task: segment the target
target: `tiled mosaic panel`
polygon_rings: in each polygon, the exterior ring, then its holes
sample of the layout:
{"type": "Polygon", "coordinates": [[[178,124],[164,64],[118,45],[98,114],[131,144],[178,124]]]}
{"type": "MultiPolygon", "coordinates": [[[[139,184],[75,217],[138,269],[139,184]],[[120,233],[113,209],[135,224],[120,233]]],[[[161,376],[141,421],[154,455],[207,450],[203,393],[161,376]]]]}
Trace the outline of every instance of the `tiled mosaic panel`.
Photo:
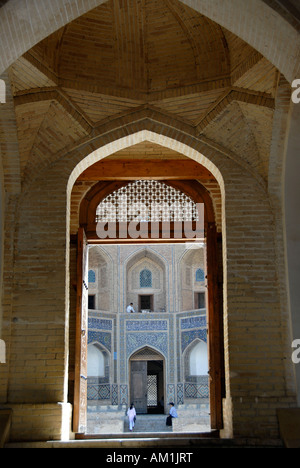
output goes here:
{"type": "Polygon", "coordinates": [[[187,398],[191,398],[195,399],[202,398],[207,398],[209,397],[209,393],[208,384],[201,384],[185,383],[184,386],[184,397],[187,398]]]}
{"type": "Polygon", "coordinates": [[[126,337],[126,346],[127,350],[126,355],[128,356],[132,354],[136,350],[146,345],[160,351],[163,355],[168,356],[168,337],[167,333],[149,333],[128,333],[126,337]]]}
{"type": "Polygon", "coordinates": [[[103,332],[99,331],[89,330],[88,333],[88,344],[92,343],[97,342],[103,345],[107,350],[111,352],[111,333],[103,332]]]}
{"type": "Polygon", "coordinates": [[[205,342],[207,342],[207,332],[206,327],[205,329],[191,330],[184,332],[182,332],[181,337],[181,347],[182,353],[186,348],[190,343],[192,343],[197,337],[205,342]]]}
{"type": "Polygon", "coordinates": [[[90,400],[110,400],[111,396],[111,389],[109,384],[88,384],[87,389],[87,399],[90,400]]]}
{"type": "Polygon", "coordinates": [[[206,327],[206,316],[196,316],[194,317],[190,317],[182,319],[181,320],[181,329],[188,329],[201,328],[206,327]]]}
{"type": "Polygon", "coordinates": [[[167,386],[167,403],[171,402],[175,402],[175,386],[174,384],[170,384],[168,385],[167,386]]]}
{"type": "Polygon", "coordinates": [[[120,385],[120,404],[123,405],[127,405],[128,403],[128,386],[126,385],[120,385]]]}
{"type": "Polygon", "coordinates": [[[106,319],[102,319],[94,317],[89,317],[88,320],[88,327],[89,329],[104,330],[112,330],[112,320],[106,319]]]}
{"type": "Polygon", "coordinates": [[[112,405],[118,405],[118,386],[117,384],[113,384],[112,387],[112,405]]]}
{"type": "Polygon", "coordinates": [[[184,387],[183,383],[178,383],[177,386],[177,404],[183,404],[184,402],[184,387]]]}
{"type": "Polygon", "coordinates": [[[168,328],[168,321],[166,320],[160,320],[152,319],[150,320],[127,320],[126,323],[126,330],[129,331],[137,331],[156,330],[154,331],[167,330],[168,328]]]}

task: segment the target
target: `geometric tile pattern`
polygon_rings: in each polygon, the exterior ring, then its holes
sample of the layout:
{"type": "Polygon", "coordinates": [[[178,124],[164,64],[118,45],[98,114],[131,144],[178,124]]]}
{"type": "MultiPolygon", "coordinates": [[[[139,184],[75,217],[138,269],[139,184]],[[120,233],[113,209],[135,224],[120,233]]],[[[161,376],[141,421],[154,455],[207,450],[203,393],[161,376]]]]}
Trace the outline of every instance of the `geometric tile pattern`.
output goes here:
{"type": "Polygon", "coordinates": [[[205,328],[206,328],[206,316],[204,315],[200,316],[194,316],[182,319],[181,320],[181,328],[182,330],[186,329],[205,328]]]}
{"type": "Polygon", "coordinates": [[[120,387],[120,404],[123,405],[127,405],[128,403],[128,386],[123,384],[121,384],[120,387]]]}
{"type": "Polygon", "coordinates": [[[89,329],[106,330],[112,330],[112,320],[95,318],[96,317],[89,317],[88,320],[88,327],[89,329]]]}
{"type": "Polygon", "coordinates": [[[167,333],[160,332],[156,333],[128,333],[126,337],[126,355],[128,356],[132,354],[132,352],[136,350],[145,345],[147,345],[159,351],[166,357],[168,356],[168,337],[167,333]]]}
{"type": "Polygon", "coordinates": [[[102,332],[98,331],[89,330],[88,333],[88,344],[92,343],[93,342],[97,342],[101,344],[109,351],[111,351],[111,333],[102,332]]]}
{"type": "Polygon", "coordinates": [[[92,384],[88,384],[87,389],[87,399],[90,400],[108,400],[111,398],[110,385],[108,384],[96,384],[98,385],[92,384]]]}
{"type": "Polygon", "coordinates": [[[168,384],[167,387],[167,403],[171,402],[175,402],[175,385],[173,384],[168,384]]]}
{"type": "Polygon", "coordinates": [[[130,320],[126,321],[126,330],[129,331],[141,331],[158,330],[156,331],[163,330],[167,330],[168,328],[168,324],[167,320],[130,320]]]}
{"type": "Polygon", "coordinates": [[[185,332],[182,332],[181,337],[181,347],[182,353],[186,348],[190,343],[191,343],[197,338],[201,339],[202,341],[207,342],[207,330],[205,329],[198,329],[194,330],[190,330],[185,332]]]}
{"type": "Polygon", "coordinates": [[[112,405],[118,405],[118,385],[116,384],[112,384],[112,405]]]}
{"type": "Polygon", "coordinates": [[[178,383],[177,386],[177,404],[183,404],[184,402],[184,384],[182,383],[178,383]]]}
{"type": "Polygon", "coordinates": [[[187,398],[195,398],[193,399],[200,398],[207,398],[209,397],[209,393],[208,382],[207,384],[203,384],[185,383],[184,386],[184,396],[187,398]]]}

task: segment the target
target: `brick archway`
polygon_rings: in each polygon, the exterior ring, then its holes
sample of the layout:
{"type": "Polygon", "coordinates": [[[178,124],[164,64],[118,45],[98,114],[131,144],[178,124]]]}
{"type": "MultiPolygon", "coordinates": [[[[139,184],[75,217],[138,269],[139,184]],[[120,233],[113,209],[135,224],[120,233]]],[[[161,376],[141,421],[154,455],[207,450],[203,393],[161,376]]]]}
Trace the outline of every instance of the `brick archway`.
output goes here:
{"type": "MultiPolygon", "coordinates": [[[[60,324],[69,334],[69,311],[68,306],[69,282],[69,221],[71,192],[75,181],[84,170],[94,163],[117,151],[145,140],[149,140],[170,148],[175,148],[194,161],[202,163],[215,177],[219,184],[222,197],[222,213],[224,260],[224,326],[225,340],[226,418],[227,434],[233,435],[233,421],[237,424],[234,428],[235,434],[244,433],[245,425],[240,426],[235,421],[239,420],[240,394],[234,379],[234,372],[239,371],[239,362],[235,360],[235,353],[230,353],[230,344],[237,334],[247,332],[237,317],[249,309],[252,318],[260,323],[268,313],[270,307],[259,289],[255,299],[255,306],[261,310],[263,315],[256,315],[248,308],[251,295],[249,284],[256,284],[257,278],[255,270],[249,270],[248,258],[254,266],[259,263],[261,269],[269,274],[267,280],[272,296],[266,300],[272,301],[272,313],[279,316],[275,303],[278,293],[272,278],[275,271],[276,252],[268,240],[273,228],[269,199],[263,186],[257,178],[234,160],[192,136],[161,123],[160,125],[149,118],[136,123],[132,123],[110,131],[97,140],[97,146],[87,145],[62,158],[40,175],[40,179],[33,182],[30,190],[25,191],[21,201],[18,222],[19,255],[16,259],[15,278],[16,294],[22,294],[24,279],[23,271],[28,267],[27,258],[22,254],[26,251],[28,243],[33,246],[39,260],[32,259],[33,267],[26,279],[30,279],[30,285],[26,284],[30,294],[39,305],[42,300],[42,294],[36,286],[41,270],[47,279],[50,271],[54,272],[51,276],[52,283],[47,282],[47,298],[56,304],[56,313],[60,318],[60,324]],[[245,238],[252,232],[258,233],[258,237],[251,239],[251,246],[255,242],[257,248],[249,253],[247,245],[240,242],[236,235],[235,226],[245,238]],[[36,213],[43,213],[43,209],[52,199],[51,209],[55,216],[48,216],[42,236],[40,234],[40,218],[36,213]],[[238,296],[233,280],[238,274],[241,291],[247,276],[247,285],[243,297],[238,296]],[[67,262],[57,262],[56,257],[45,256],[45,244],[61,258],[65,258],[67,262]],[[248,202],[246,206],[240,205],[236,187],[242,187],[244,196],[248,202]],[[56,278],[60,278],[58,295],[56,278]],[[255,209],[259,201],[259,213],[255,209]]],[[[67,367],[62,363],[62,377],[56,381],[57,401],[62,401],[66,393],[67,367]]],[[[31,313],[31,305],[23,303],[15,307],[15,314],[21,317],[31,313]]],[[[62,347],[69,353],[69,341],[62,339],[62,347]]],[[[260,341],[257,336],[257,347],[264,346],[265,340],[260,341]]],[[[242,385],[247,385],[248,375],[243,375],[242,385]]],[[[277,402],[270,406],[270,415],[274,412],[277,402]]],[[[261,362],[261,373],[267,363],[261,362]]],[[[261,392],[264,388],[264,382],[262,378],[261,392]]],[[[281,344],[276,342],[279,353],[281,344]]],[[[247,353],[246,344],[242,351],[247,353]]]]}
{"type": "MultiPolygon", "coordinates": [[[[278,179],[267,187],[255,175],[247,163],[242,167],[223,146],[213,145],[194,132],[193,128],[171,115],[159,119],[159,113],[147,106],[144,110],[103,122],[90,139],[78,142],[74,147],[55,153],[55,158],[41,167],[35,167],[22,187],[18,182],[19,161],[14,152],[14,147],[7,145],[12,151],[3,155],[3,165],[8,179],[14,184],[13,197],[8,202],[5,218],[7,228],[5,241],[15,250],[5,249],[4,285],[11,299],[5,308],[4,337],[7,342],[10,375],[4,370],[3,388],[4,402],[20,402],[20,387],[25,410],[30,414],[29,405],[33,394],[36,402],[67,402],[66,365],[69,348],[68,338],[69,250],[69,213],[71,188],[78,175],[94,161],[114,152],[118,146],[123,147],[156,133],[154,140],[161,144],[177,146],[188,156],[209,168],[218,180],[222,194],[223,210],[225,292],[224,299],[226,341],[228,434],[274,434],[277,429],[274,412],[279,404],[291,405],[294,390],[293,371],[286,357],[290,351],[288,307],[277,291],[285,287],[283,260],[279,263],[285,244],[279,227],[274,227],[274,216],[282,221],[283,217],[273,204],[275,199],[281,204],[281,175],[284,169],[288,126],[281,125],[280,114],[276,96],[276,108],[279,113],[274,120],[273,135],[278,134],[281,146],[273,142],[272,153],[278,149],[278,160],[283,166],[276,165],[278,179]],[[31,381],[29,368],[24,365],[17,381],[10,378],[20,367],[18,362],[23,355],[11,326],[21,329],[29,318],[35,327],[34,306],[40,311],[40,334],[56,340],[58,373],[55,377],[48,373],[44,379],[44,369],[40,364],[40,352],[34,357],[35,381],[31,381]],[[248,384],[253,382],[251,374],[243,372],[248,354],[247,345],[241,340],[238,344],[238,359],[235,337],[250,336],[251,330],[241,318],[250,319],[257,332],[261,331],[263,322],[269,325],[263,336],[256,332],[251,342],[255,347],[258,365],[254,393],[259,396],[254,406],[253,396],[244,391],[248,384]],[[270,379],[276,390],[276,396],[269,394],[265,376],[269,369],[267,360],[263,358],[266,331],[272,338],[279,328],[286,341],[274,340],[267,356],[281,363],[270,379]],[[261,410],[266,415],[264,430],[254,423],[254,415],[261,410]],[[249,412],[248,425],[242,417],[245,403],[249,412]],[[47,320],[56,320],[54,327],[47,328],[47,320]],[[259,399],[261,395],[266,395],[266,400],[259,399]],[[95,148],[101,148],[90,157],[95,148]],[[285,401],[291,395],[291,401],[285,401]]],[[[240,0],[185,0],[184,2],[238,34],[276,65],[290,83],[299,69],[299,38],[295,36],[296,28],[284,16],[277,3],[276,12],[265,5],[275,2],[254,0],[242,12],[240,0]],[[264,17],[268,18],[263,28],[261,22],[264,17]]],[[[32,3],[34,10],[26,9],[14,0],[9,0],[0,11],[2,43],[10,42],[0,60],[2,72],[23,53],[44,37],[85,12],[87,2],[68,0],[51,4],[51,9],[44,8],[48,0],[32,3]]],[[[290,86],[287,86],[283,100],[290,102],[290,86]]],[[[45,366],[52,365],[49,353],[45,351],[45,366]]],[[[102,3],[97,0],[88,3],[90,9],[102,3]]],[[[54,433],[59,434],[60,415],[54,433]]],[[[6,112],[5,122],[10,126],[10,120],[6,112]]]]}

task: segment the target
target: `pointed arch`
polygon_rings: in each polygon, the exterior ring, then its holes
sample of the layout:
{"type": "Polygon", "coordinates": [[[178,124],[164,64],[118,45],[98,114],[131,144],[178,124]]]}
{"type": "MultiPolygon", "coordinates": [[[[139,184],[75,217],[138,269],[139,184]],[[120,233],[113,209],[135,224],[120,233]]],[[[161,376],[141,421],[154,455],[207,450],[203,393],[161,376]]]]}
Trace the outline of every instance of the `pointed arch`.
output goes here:
{"type": "Polygon", "coordinates": [[[129,356],[129,360],[133,361],[134,360],[164,360],[165,358],[161,351],[156,350],[154,346],[151,346],[145,345],[132,352],[133,353],[129,356]]]}

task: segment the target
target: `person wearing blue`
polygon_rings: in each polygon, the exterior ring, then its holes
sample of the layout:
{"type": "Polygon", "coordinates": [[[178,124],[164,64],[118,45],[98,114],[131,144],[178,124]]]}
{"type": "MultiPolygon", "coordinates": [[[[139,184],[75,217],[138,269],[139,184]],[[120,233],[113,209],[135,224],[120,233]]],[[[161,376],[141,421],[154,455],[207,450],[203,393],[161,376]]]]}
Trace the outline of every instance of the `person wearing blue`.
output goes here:
{"type": "Polygon", "coordinates": [[[168,426],[172,426],[172,419],[178,417],[176,409],[173,402],[171,402],[169,403],[170,407],[169,415],[166,420],[166,425],[168,426]]]}

